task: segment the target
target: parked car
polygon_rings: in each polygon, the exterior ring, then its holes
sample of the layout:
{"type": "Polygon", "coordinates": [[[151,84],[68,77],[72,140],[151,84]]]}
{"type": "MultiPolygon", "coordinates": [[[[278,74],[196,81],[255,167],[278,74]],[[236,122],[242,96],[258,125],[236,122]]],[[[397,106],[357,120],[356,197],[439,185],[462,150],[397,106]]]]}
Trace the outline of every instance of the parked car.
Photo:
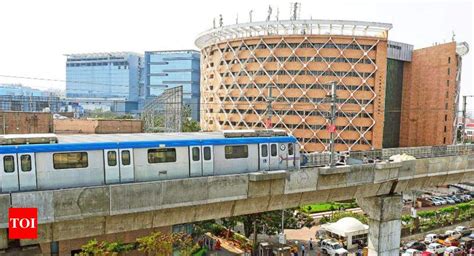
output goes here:
{"type": "Polygon", "coordinates": [[[456,238],[452,237],[447,237],[444,239],[439,239],[437,242],[447,247],[452,246],[459,246],[460,243],[456,238]]]}
{"type": "Polygon", "coordinates": [[[326,239],[322,241],[321,242],[321,251],[326,254],[333,256],[333,255],[342,256],[344,255],[345,256],[348,254],[348,251],[342,247],[342,246],[338,241],[330,239],[326,239]]]}
{"type": "Polygon", "coordinates": [[[455,246],[451,246],[447,248],[446,249],[444,253],[445,256],[453,256],[464,255],[464,251],[460,248],[455,246]]]}
{"type": "Polygon", "coordinates": [[[435,198],[427,198],[428,201],[432,203],[432,205],[438,206],[442,205],[442,202],[435,198]]]}
{"type": "Polygon", "coordinates": [[[471,234],[472,231],[468,228],[464,226],[457,226],[455,229],[455,231],[457,231],[461,233],[463,237],[464,236],[471,234]]]}
{"type": "Polygon", "coordinates": [[[422,252],[418,250],[414,249],[406,249],[408,250],[404,250],[406,251],[402,253],[402,256],[421,256],[422,254],[422,252]]]}
{"type": "Polygon", "coordinates": [[[441,204],[445,205],[446,203],[447,205],[447,201],[441,197],[432,197],[435,199],[441,202],[441,204]]]}
{"type": "Polygon", "coordinates": [[[432,243],[428,245],[427,250],[427,251],[432,253],[439,254],[444,253],[446,249],[446,247],[438,243],[432,243]]]}
{"type": "Polygon", "coordinates": [[[454,203],[459,203],[463,202],[463,200],[455,195],[452,195],[450,198],[456,202],[454,203]]]}
{"type": "Polygon", "coordinates": [[[437,241],[439,238],[440,237],[436,234],[427,234],[425,237],[424,242],[427,244],[433,243],[437,241]]]}
{"type": "Polygon", "coordinates": [[[449,236],[451,238],[458,239],[462,237],[462,235],[459,231],[453,230],[447,230],[445,233],[445,235],[449,236]]]}
{"type": "Polygon", "coordinates": [[[456,203],[452,198],[448,197],[446,197],[442,198],[446,200],[448,204],[455,204],[456,203]]]}
{"type": "Polygon", "coordinates": [[[420,251],[424,251],[426,249],[426,245],[424,243],[417,241],[409,241],[411,242],[406,243],[404,247],[402,248],[405,250],[411,249],[415,249],[420,251]]]}

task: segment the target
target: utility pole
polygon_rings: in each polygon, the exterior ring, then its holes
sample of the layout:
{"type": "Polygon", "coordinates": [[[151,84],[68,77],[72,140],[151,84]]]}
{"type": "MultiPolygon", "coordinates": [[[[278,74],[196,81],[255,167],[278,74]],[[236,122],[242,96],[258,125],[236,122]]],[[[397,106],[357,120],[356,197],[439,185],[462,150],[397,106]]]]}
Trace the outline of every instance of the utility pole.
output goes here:
{"type": "MultiPolygon", "coordinates": [[[[461,97],[463,97],[462,114],[462,122],[463,122],[462,126],[461,143],[464,143],[465,141],[465,133],[467,117],[467,97],[474,97],[474,95],[465,95],[461,97]]],[[[457,134],[456,135],[457,137],[457,134]]]]}
{"type": "Polygon", "coordinates": [[[269,85],[269,90],[268,88],[269,94],[268,92],[267,109],[267,114],[268,116],[265,124],[265,128],[268,129],[272,128],[273,126],[272,124],[273,110],[272,106],[274,99],[272,96],[272,91],[273,85],[269,85]]]}
{"type": "Polygon", "coordinates": [[[336,158],[335,153],[335,135],[336,129],[335,122],[336,116],[335,118],[336,112],[336,102],[337,98],[336,93],[336,83],[332,81],[331,88],[330,103],[331,103],[330,124],[331,125],[327,128],[330,134],[330,167],[334,167],[336,165],[335,158],[336,158]]]}

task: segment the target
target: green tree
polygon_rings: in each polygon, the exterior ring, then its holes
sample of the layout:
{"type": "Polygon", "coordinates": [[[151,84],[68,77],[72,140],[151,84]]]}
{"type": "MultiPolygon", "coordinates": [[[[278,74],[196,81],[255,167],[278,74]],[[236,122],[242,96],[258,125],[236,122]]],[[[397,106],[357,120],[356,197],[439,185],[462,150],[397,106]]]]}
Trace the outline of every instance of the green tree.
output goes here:
{"type": "Polygon", "coordinates": [[[184,256],[188,256],[192,255],[192,252],[197,249],[197,246],[190,235],[182,233],[172,233],[172,234],[157,232],[155,232],[150,235],[143,237],[137,239],[138,245],[138,250],[142,251],[148,255],[153,256],[168,256],[172,255],[174,250],[178,251],[180,255],[184,256]]]}

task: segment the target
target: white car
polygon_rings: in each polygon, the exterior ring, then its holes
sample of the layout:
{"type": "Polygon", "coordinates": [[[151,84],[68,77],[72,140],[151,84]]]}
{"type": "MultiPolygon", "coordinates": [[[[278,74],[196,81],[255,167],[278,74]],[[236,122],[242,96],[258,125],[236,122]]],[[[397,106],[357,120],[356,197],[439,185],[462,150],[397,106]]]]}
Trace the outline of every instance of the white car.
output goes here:
{"type": "Polygon", "coordinates": [[[446,249],[446,247],[438,243],[433,243],[429,244],[426,251],[429,252],[433,253],[438,254],[444,253],[446,249]]]}
{"type": "Polygon", "coordinates": [[[342,247],[340,243],[334,240],[328,239],[326,239],[321,242],[321,251],[326,254],[333,256],[344,256],[348,255],[348,251],[342,247]]]}
{"type": "Polygon", "coordinates": [[[402,256],[421,256],[422,254],[422,252],[418,250],[414,249],[407,249],[403,254],[402,252],[402,256]]]}
{"type": "Polygon", "coordinates": [[[455,204],[456,202],[452,199],[449,197],[444,197],[443,200],[444,198],[447,202],[447,203],[451,204],[455,204]]]}
{"type": "Polygon", "coordinates": [[[444,199],[440,197],[434,197],[434,199],[439,200],[437,201],[442,202],[440,203],[444,205],[447,204],[447,201],[444,199]]]}
{"type": "Polygon", "coordinates": [[[442,205],[441,201],[438,200],[438,199],[432,198],[427,199],[433,203],[433,205],[437,206],[442,205]]]}
{"type": "Polygon", "coordinates": [[[448,230],[445,232],[445,236],[446,235],[455,239],[458,239],[463,236],[462,235],[459,231],[454,230],[448,230]]]}
{"type": "Polygon", "coordinates": [[[457,226],[455,229],[455,231],[457,231],[461,233],[462,235],[466,235],[471,233],[471,230],[468,228],[464,226],[457,226]]]}
{"type": "Polygon", "coordinates": [[[454,256],[459,255],[463,255],[463,250],[458,247],[454,246],[451,246],[447,248],[446,249],[444,253],[444,255],[449,256],[456,255],[454,256]]]}
{"type": "Polygon", "coordinates": [[[433,243],[437,241],[439,237],[438,236],[437,234],[427,234],[425,237],[424,242],[427,244],[433,243]]]}

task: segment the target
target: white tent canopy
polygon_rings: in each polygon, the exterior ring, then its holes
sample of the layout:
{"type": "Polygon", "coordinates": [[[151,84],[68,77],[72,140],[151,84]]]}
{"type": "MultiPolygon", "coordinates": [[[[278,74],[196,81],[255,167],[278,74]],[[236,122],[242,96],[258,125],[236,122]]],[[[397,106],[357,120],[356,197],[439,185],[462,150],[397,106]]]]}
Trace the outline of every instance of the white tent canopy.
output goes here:
{"type": "Polygon", "coordinates": [[[343,237],[353,236],[361,234],[367,234],[368,232],[369,226],[362,223],[358,220],[356,218],[350,217],[346,217],[341,219],[334,223],[330,223],[324,224],[320,227],[325,230],[327,230],[326,231],[337,235],[343,237]]]}

